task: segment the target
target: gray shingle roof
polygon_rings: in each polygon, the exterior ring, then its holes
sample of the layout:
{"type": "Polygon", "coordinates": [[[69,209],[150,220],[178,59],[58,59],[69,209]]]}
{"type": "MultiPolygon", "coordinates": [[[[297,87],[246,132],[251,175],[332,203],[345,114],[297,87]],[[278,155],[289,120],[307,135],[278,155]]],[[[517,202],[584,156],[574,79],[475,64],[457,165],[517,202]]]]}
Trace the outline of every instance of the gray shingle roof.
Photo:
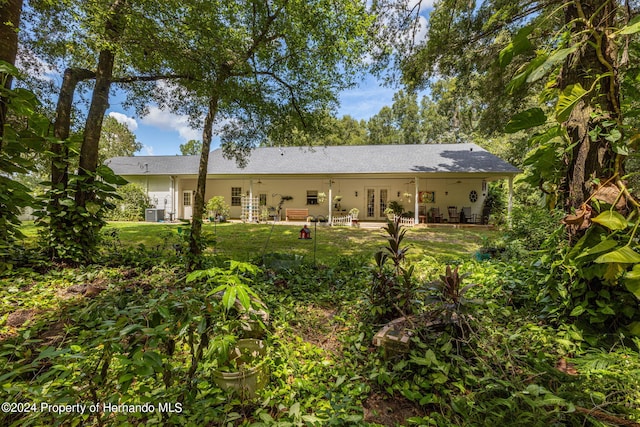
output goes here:
{"type": "Polygon", "coordinates": [[[174,175],[197,174],[199,165],[199,156],[135,156],[131,157],[116,157],[108,159],[105,164],[111,168],[116,174],[125,176],[130,175],[174,175]]]}
{"type": "MultiPolygon", "coordinates": [[[[389,145],[310,147],[257,148],[253,151],[244,169],[239,168],[233,160],[225,159],[220,148],[211,152],[208,169],[209,175],[266,175],[271,174],[292,175],[341,174],[384,174],[407,173],[481,173],[514,175],[520,172],[517,168],[471,142],[459,144],[389,145]]],[[[199,156],[142,156],[138,157],[119,157],[110,159],[106,162],[117,174],[126,175],[159,174],[168,175],[197,174],[199,156]]]]}

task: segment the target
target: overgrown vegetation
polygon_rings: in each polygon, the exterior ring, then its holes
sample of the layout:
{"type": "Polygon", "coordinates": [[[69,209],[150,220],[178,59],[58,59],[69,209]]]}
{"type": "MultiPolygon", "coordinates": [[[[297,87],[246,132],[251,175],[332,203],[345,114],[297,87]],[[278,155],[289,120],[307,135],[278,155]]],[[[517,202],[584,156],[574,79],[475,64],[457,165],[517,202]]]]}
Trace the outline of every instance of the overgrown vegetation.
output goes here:
{"type": "Polygon", "coordinates": [[[107,213],[107,219],[117,221],[140,221],[145,219],[145,210],[152,207],[151,200],[147,193],[141,185],[133,183],[129,183],[118,187],[116,192],[119,197],[112,201],[114,208],[107,213]]]}
{"type": "MultiPolygon", "coordinates": [[[[353,255],[348,247],[323,249],[317,267],[309,262],[311,252],[299,253],[298,262],[270,262],[259,268],[263,258],[241,249],[244,244],[232,231],[247,235],[258,226],[245,224],[217,225],[218,241],[229,247],[223,256],[221,248],[207,252],[207,268],[187,275],[174,242],[179,242],[177,229],[140,223],[143,236],[149,235],[144,226],[166,231],[159,244],[139,246],[131,224],[102,239],[103,263],[74,268],[34,263],[34,256],[0,278],[0,354],[1,400],[14,404],[0,415],[1,425],[213,425],[217,426],[334,425],[390,426],[401,425],[584,425],[601,426],[640,422],[640,340],[624,333],[603,334],[543,313],[546,301],[537,299],[544,271],[497,257],[480,263],[473,259],[481,240],[457,256],[457,265],[452,267],[448,247],[430,244],[440,239],[437,232],[387,227],[387,231],[349,230],[352,239],[360,235],[372,244],[353,243],[362,253],[353,255]],[[412,268],[411,280],[426,290],[411,297],[414,313],[434,311],[457,315],[442,327],[417,328],[408,353],[388,360],[371,342],[380,325],[372,317],[374,306],[369,296],[378,251],[385,251],[385,245],[395,250],[412,246],[397,271],[393,259],[385,274],[403,276],[403,269],[412,268]],[[269,381],[254,400],[223,390],[214,383],[213,372],[244,330],[243,323],[257,317],[242,317],[259,297],[270,317],[263,327],[269,381]],[[86,404],[85,413],[55,412],[46,404],[86,404]],[[90,405],[98,403],[101,411],[90,411],[90,405]]],[[[296,231],[283,226],[270,236],[268,253],[288,253],[296,231]]],[[[346,230],[323,228],[327,241],[338,239],[346,230]]]]}

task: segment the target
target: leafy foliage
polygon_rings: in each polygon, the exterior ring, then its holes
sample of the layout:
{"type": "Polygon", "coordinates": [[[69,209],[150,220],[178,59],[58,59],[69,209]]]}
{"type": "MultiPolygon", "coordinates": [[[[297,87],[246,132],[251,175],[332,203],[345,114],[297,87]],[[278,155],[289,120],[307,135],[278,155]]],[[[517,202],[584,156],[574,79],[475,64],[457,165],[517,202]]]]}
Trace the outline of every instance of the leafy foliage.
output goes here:
{"type": "Polygon", "coordinates": [[[121,156],[125,157],[132,156],[143,148],[142,143],[136,140],[136,136],[125,124],[121,123],[113,116],[107,115],[104,120],[101,130],[99,146],[99,164],[103,164],[109,158],[121,156]]]}
{"type": "Polygon", "coordinates": [[[53,188],[41,197],[44,209],[35,213],[37,217],[37,224],[42,227],[41,238],[41,243],[48,255],[52,258],[74,263],[94,261],[97,254],[98,239],[100,230],[106,223],[105,216],[114,206],[110,201],[118,197],[116,187],[127,183],[124,179],[114,174],[112,170],[105,166],[100,166],[95,174],[87,174],[71,177],[68,189],[53,188]],[[85,206],[79,206],[76,202],[76,194],[81,191],[93,193],[93,198],[86,202],[85,206]]]}
{"type": "Polygon", "coordinates": [[[607,210],[593,218],[593,223],[582,237],[571,247],[567,247],[560,256],[549,252],[543,259],[543,264],[549,268],[545,283],[545,300],[549,303],[547,307],[548,311],[555,314],[564,314],[584,321],[593,326],[611,332],[625,327],[629,333],[638,334],[640,298],[637,273],[640,256],[633,248],[637,247],[634,235],[638,225],[613,211],[607,210]]]}
{"type": "Polygon", "coordinates": [[[196,140],[189,140],[184,144],[180,144],[179,148],[182,155],[199,155],[201,151],[202,147],[202,143],[200,141],[196,140]]]}
{"type": "MultiPolygon", "coordinates": [[[[6,104],[9,121],[8,125],[3,129],[3,135],[0,144],[0,272],[13,266],[13,245],[16,239],[21,237],[19,216],[24,208],[36,206],[31,190],[13,178],[18,174],[27,174],[34,170],[34,166],[30,156],[34,153],[42,153],[45,140],[48,136],[49,126],[49,120],[39,112],[40,103],[32,92],[22,89],[11,90],[5,87],[6,81],[1,81],[0,86],[0,95],[6,104]]],[[[12,65],[0,60],[0,72],[4,79],[19,77],[18,70],[12,65]]]]}
{"type": "MultiPolygon", "coordinates": [[[[106,411],[81,414],[46,412],[0,413],[2,425],[67,425],[81,421],[85,425],[204,425],[214,423],[234,426],[311,425],[333,426],[426,425],[542,425],[599,425],[640,420],[638,409],[640,368],[639,339],[594,335],[574,324],[548,323],[537,301],[538,272],[521,263],[473,262],[469,251],[457,271],[469,271],[469,282],[484,285],[468,288],[464,297],[479,299],[464,334],[452,334],[448,329],[417,334],[412,339],[413,350],[403,358],[387,361],[371,348],[374,326],[370,322],[368,301],[362,299],[362,289],[371,281],[367,258],[351,254],[316,267],[303,262],[285,269],[259,268],[246,262],[216,259],[210,268],[192,274],[188,284],[180,261],[152,248],[129,258],[121,256],[116,267],[97,265],[6,272],[0,276],[0,360],[2,375],[1,400],[34,404],[52,402],[154,405],[155,411],[106,411]],[[261,297],[272,316],[265,340],[269,349],[265,360],[270,380],[255,400],[247,402],[218,388],[210,375],[237,338],[239,306],[226,309],[237,286],[247,286],[261,297]],[[18,307],[29,311],[31,320],[17,327],[15,322],[18,307]],[[173,403],[173,412],[158,404],[173,403]]],[[[413,277],[421,281],[447,269],[433,257],[416,261],[413,277]]],[[[413,251],[432,244],[407,231],[399,248],[411,241],[413,251]]],[[[452,266],[445,280],[460,291],[465,287],[452,266]]]]}
{"type": "Polygon", "coordinates": [[[412,277],[414,266],[405,267],[406,255],[410,247],[403,243],[407,230],[400,225],[400,220],[398,216],[394,221],[389,220],[383,229],[387,234],[387,246],[382,250],[376,252],[375,257],[376,268],[373,272],[372,282],[367,294],[374,318],[378,320],[387,320],[412,314],[414,309],[414,301],[416,290],[416,284],[412,277]],[[389,260],[392,264],[391,269],[386,265],[389,260]]]}
{"type": "Polygon", "coordinates": [[[144,220],[145,216],[145,210],[152,207],[151,199],[141,185],[134,183],[128,183],[117,188],[116,192],[118,197],[111,201],[114,206],[107,214],[105,219],[109,220],[136,221],[144,220]]]}
{"type": "Polygon", "coordinates": [[[230,211],[230,207],[225,201],[223,196],[215,196],[208,200],[206,205],[206,209],[208,216],[217,220],[228,217],[230,211]]]}

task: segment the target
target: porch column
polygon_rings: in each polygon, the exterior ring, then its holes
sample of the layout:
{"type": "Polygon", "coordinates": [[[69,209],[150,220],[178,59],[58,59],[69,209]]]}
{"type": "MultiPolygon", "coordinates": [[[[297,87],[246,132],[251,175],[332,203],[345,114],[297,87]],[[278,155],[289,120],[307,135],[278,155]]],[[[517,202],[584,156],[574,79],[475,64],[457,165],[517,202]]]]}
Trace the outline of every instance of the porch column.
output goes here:
{"type": "Polygon", "coordinates": [[[415,182],[414,201],[414,222],[415,224],[419,224],[419,184],[418,177],[413,178],[415,182]]]}
{"type": "Polygon", "coordinates": [[[512,224],[512,218],[513,196],[513,176],[509,176],[508,180],[509,192],[508,204],[507,219],[507,223],[510,228],[512,224]]]}
{"type": "Polygon", "coordinates": [[[170,186],[169,190],[170,198],[170,212],[166,212],[164,213],[169,214],[170,220],[172,220],[176,217],[175,210],[175,201],[176,199],[175,194],[175,190],[176,180],[175,176],[170,176],[170,186]]]}
{"type": "Polygon", "coordinates": [[[328,220],[328,224],[331,225],[332,223],[332,209],[333,205],[332,186],[332,180],[333,179],[329,178],[329,188],[328,201],[329,205],[328,220]]]}

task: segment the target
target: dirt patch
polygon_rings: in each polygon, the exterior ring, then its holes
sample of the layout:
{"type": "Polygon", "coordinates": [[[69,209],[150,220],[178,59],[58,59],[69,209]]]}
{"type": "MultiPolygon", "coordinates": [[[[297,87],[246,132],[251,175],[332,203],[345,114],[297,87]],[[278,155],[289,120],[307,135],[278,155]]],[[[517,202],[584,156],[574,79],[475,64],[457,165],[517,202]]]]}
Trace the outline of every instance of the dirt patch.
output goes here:
{"type": "Polygon", "coordinates": [[[6,321],[6,325],[10,327],[15,327],[15,328],[23,326],[26,323],[33,320],[40,311],[36,309],[20,309],[16,311],[9,314],[6,321]]]}
{"type": "Polygon", "coordinates": [[[338,338],[339,332],[343,329],[341,325],[334,321],[336,310],[327,308],[312,306],[308,306],[306,311],[300,314],[298,323],[293,325],[294,331],[302,337],[306,341],[335,355],[341,352],[342,346],[338,338]]]}
{"type": "Polygon", "coordinates": [[[364,414],[366,422],[377,423],[386,426],[394,427],[398,425],[405,425],[407,419],[413,417],[418,417],[426,415],[425,411],[415,404],[403,397],[389,397],[374,393],[363,403],[364,414]]]}
{"type": "Polygon", "coordinates": [[[59,290],[57,293],[58,298],[65,300],[80,296],[87,298],[91,298],[96,296],[107,288],[99,286],[92,284],[80,284],[78,285],[72,285],[66,288],[59,290]]]}
{"type": "Polygon", "coordinates": [[[49,328],[43,332],[39,334],[39,338],[42,339],[44,346],[54,346],[64,340],[65,332],[65,328],[66,324],[62,321],[57,321],[49,326],[49,328]]]}

